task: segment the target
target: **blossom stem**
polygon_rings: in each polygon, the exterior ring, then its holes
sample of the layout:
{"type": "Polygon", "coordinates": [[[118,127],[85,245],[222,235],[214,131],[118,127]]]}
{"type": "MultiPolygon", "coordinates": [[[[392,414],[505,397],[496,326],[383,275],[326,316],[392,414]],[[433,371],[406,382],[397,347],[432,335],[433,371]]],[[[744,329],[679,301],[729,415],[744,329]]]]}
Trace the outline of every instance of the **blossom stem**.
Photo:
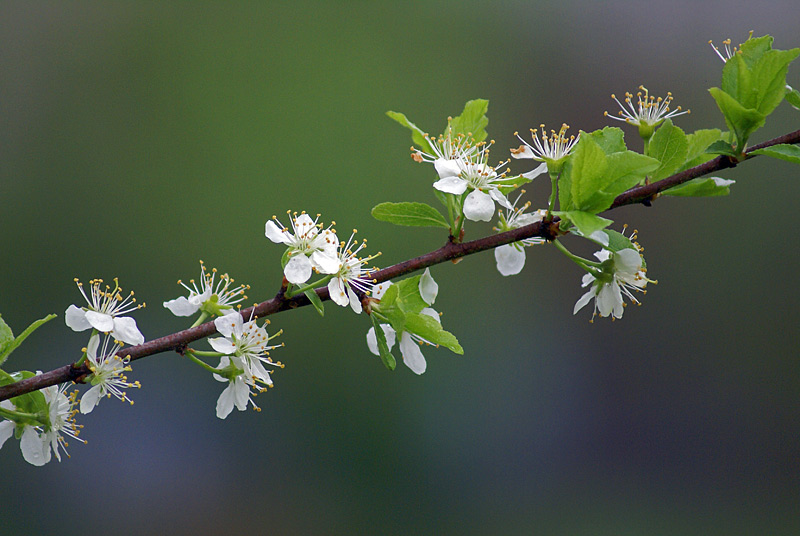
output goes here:
{"type": "Polygon", "coordinates": [[[200,316],[197,319],[190,327],[190,329],[195,327],[205,322],[205,321],[209,316],[208,312],[202,311],[200,316]]]}
{"type": "Polygon", "coordinates": [[[598,275],[601,271],[599,269],[601,263],[588,260],[573,254],[556,238],[553,243],[559,251],[560,251],[571,260],[580,266],[586,271],[594,275],[598,275]]]}
{"type": "Polygon", "coordinates": [[[318,280],[313,283],[305,285],[301,287],[294,288],[286,292],[285,296],[287,299],[305,293],[305,292],[327,284],[336,274],[327,274],[322,279],[318,280]]]}
{"type": "Polygon", "coordinates": [[[551,183],[551,193],[549,198],[548,207],[548,217],[550,217],[555,209],[555,204],[558,182],[560,175],[560,171],[557,173],[550,173],[551,183]]]}
{"type": "Polygon", "coordinates": [[[40,424],[45,424],[41,419],[41,415],[29,413],[6,409],[7,408],[0,407],[0,416],[12,421],[16,422],[33,420],[42,423],[40,424]]]}
{"type": "Polygon", "coordinates": [[[202,353],[188,348],[184,355],[205,369],[213,373],[218,374],[222,374],[222,370],[212,367],[203,361],[195,357],[193,354],[198,353],[202,353]]]}

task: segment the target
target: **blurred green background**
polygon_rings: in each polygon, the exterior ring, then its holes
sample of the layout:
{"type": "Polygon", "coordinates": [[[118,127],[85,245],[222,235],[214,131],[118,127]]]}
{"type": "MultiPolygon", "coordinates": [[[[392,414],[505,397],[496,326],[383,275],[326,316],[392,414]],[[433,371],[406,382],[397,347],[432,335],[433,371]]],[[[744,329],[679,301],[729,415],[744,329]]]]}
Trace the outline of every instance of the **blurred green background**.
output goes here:
{"type": "MultiPolygon", "coordinates": [[[[459,337],[466,355],[428,348],[428,372],[419,378],[401,365],[391,374],[365,348],[368,319],[328,304],[324,320],[308,309],[271,318],[287,346],[273,354],[287,366],[274,376],[276,387],[256,400],[264,411],[235,412],[222,422],[213,413],[222,385],[173,354],[135,362],[134,407],[108,400],[81,421],[88,444],[71,443],[71,459],[36,469],[23,461],[16,441],[0,449],[0,534],[212,534],[241,532],[287,534],[796,534],[800,532],[798,310],[798,167],[761,158],[721,175],[738,181],[727,199],[669,199],[613,212],[613,218],[638,230],[656,286],[619,322],[589,321],[588,310],[573,318],[582,273],[552,248],[529,249],[526,269],[514,279],[498,275],[491,252],[434,268],[444,325],[459,337]]],[[[643,85],[693,111],[675,122],[687,131],[724,124],[706,88],[719,84],[721,64],[706,42],[772,33],[779,49],[800,46],[800,18],[794,0],[776,2],[454,2],[62,3],[3,2],[0,6],[0,228],[2,232],[0,311],[16,331],[49,312],[60,314],[11,357],[8,367],[47,370],[74,360],[87,338],[63,325],[63,310],[81,299],[71,279],[114,278],[148,304],[135,318],[148,340],[186,327],[160,305],[181,293],[174,281],[198,276],[198,258],[251,285],[250,300],[268,299],[280,286],[280,248],[264,237],[264,221],[289,209],[320,213],[344,234],[355,226],[385,266],[436,248],[445,238],[434,230],[397,228],[371,219],[369,209],[381,201],[417,200],[434,204],[431,170],[411,162],[409,134],[383,115],[390,109],[404,112],[425,130],[436,132],[472,98],[490,99],[490,136],[497,141],[496,157],[518,143],[512,134],[541,124],[591,130],[608,124],[602,110],[616,111],[610,96],[643,85]]],[[[797,128],[800,114],[783,103],[753,143],[797,128]]],[[[535,205],[545,205],[546,180],[527,188],[535,205]]],[[[468,239],[490,232],[490,226],[472,224],[468,239]]],[[[788,82],[800,86],[796,64],[788,82]]]]}

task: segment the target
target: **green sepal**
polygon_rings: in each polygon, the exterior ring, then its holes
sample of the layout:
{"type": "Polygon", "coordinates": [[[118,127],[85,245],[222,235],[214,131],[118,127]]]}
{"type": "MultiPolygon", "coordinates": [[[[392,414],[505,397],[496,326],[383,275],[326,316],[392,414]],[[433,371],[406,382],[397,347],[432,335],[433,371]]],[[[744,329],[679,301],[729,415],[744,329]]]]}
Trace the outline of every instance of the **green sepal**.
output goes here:
{"type": "Polygon", "coordinates": [[[660,180],[673,174],[684,164],[687,158],[689,145],[687,137],[683,130],[673,124],[671,119],[666,119],[655,132],[648,142],[648,156],[658,159],[661,165],[651,173],[650,179],[655,180],[660,180]]]}
{"type": "Polygon", "coordinates": [[[396,366],[396,359],[389,350],[387,341],[383,329],[380,324],[380,322],[374,315],[370,315],[376,337],[380,357],[384,365],[391,371],[395,370],[396,366]]]}
{"type": "Polygon", "coordinates": [[[730,183],[722,185],[717,184],[715,178],[698,178],[686,182],[680,185],[673,187],[662,192],[663,195],[683,197],[712,197],[729,195],[730,191],[730,183]]]}
{"type": "Polygon", "coordinates": [[[619,127],[604,127],[603,129],[594,131],[589,134],[595,142],[599,145],[606,155],[627,150],[624,139],[624,132],[619,127]]]}
{"type": "Polygon", "coordinates": [[[791,163],[800,164],[800,146],[789,144],[780,144],[752,151],[749,154],[770,156],[771,157],[786,161],[791,163]]]}
{"type": "Polygon", "coordinates": [[[745,108],[733,96],[718,88],[710,88],[709,91],[716,102],[725,119],[727,127],[735,134],[737,142],[737,149],[743,150],[751,134],[764,125],[766,117],[764,114],[753,108],[745,108]]]}
{"type": "Polygon", "coordinates": [[[50,314],[43,318],[35,321],[28,326],[20,335],[14,338],[11,329],[2,319],[0,314],[0,366],[4,363],[10,354],[32,333],[41,326],[52,319],[56,318],[56,314],[50,314]]]}
{"type": "Polygon", "coordinates": [[[563,230],[569,230],[569,224],[574,225],[583,237],[588,237],[597,231],[604,229],[614,221],[596,215],[592,213],[580,211],[558,211],[553,214],[563,219],[560,228],[563,230]]]}
{"type": "Polygon", "coordinates": [[[715,157],[706,151],[713,143],[722,140],[723,134],[719,129],[700,129],[686,136],[688,145],[687,152],[686,161],[678,171],[682,171],[704,163],[715,157]]]}
{"type": "Polygon", "coordinates": [[[797,89],[793,89],[787,86],[786,90],[785,99],[791,106],[800,111],[800,93],[797,89]]]}
{"type": "Polygon", "coordinates": [[[404,114],[392,111],[387,111],[386,113],[389,117],[405,127],[411,130],[412,136],[412,142],[418,146],[422,151],[429,154],[433,154],[432,148],[425,135],[425,133],[414,124],[410,122],[404,114]]]}
{"type": "Polygon", "coordinates": [[[323,303],[317,294],[313,289],[309,289],[304,292],[304,295],[308,298],[310,302],[319,314],[324,317],[324,307],[323,303]]]}
{"type": "Polygon", "coordinates": [[[418,313],[411,313],[406,315],[406,331],[413,333],[433,344],[443,346],[462,356],[464,352],[457,339],[453,334],[443,329],[440,322],[429,315],[418,313]]]}
{"type": "Polygon", "coordinates": [[[377,220],[403,226],[434,227],[441,227],[449,229],[449,225],[442,214],[437,210],[430,206],[424,203],[414,202],[403,202],[399,203],[385,202],[374,207],[371,212],[372,216],[377,220]]]}
{"type": "MultiPolygon", "coordinates": [[[[489,121],[486,115],[488,109],[489,101],[484,99],[475,99],[467,102],[461,114],[448,122],[451,135],[455,138],[458,134],[462,134],[472,139],[476,142],[481,142],[485,140],[488,135],[485,129],[489,121]]],[[[447,136],[447,129],[442,135],[447,136]]]]}
{"type": "Polygon", "coordinates": [[[713,143],[707,147],[705,152],[711,156],[711,158],[715,158],[713,155],[726,155],[734,157],[738,157],[737,151],[728,141],[722,140],[718,140],[713,143]]]}

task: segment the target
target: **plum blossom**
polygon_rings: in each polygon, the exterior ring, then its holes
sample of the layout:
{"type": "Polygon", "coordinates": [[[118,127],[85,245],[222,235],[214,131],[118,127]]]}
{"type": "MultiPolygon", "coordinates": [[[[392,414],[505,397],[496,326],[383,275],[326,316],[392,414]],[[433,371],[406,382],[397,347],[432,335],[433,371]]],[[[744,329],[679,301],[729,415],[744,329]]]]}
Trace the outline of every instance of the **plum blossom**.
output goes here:
{"type": "Polygon", "coordinates": [[[364,258],[357,257],[358,252],[366,246],[366,239],[355,248],[354,238],[356,231],[354,230],[346,244],[342,244],[339,251],[340,268],[329,282],[327,286],[331,300],[344,308],[349,304],[353,311],[360,315],[362,308],[361,302],[354,289],[366,294],[373,286],[373,282],[369,277],[373,270],[365,269],[364,265],[379,254],[364,258]]]}
{"type": "Polygon", "coordinates": [[[88,365],[92,373],[87,379],[92,386],[80,399],[80,411],[85,414],[90,413],[105,395],[109,397],[113,396],[122,401],[128,401],[132,406],[133,402],[122,389],[134,387],[141,388],[140,382],[129,383],[124,373],[131,370],[127,358],[120,357],[118,353],[122,345],[115,341],[111,346],[111,338],[107,334],[100,349],[100,336],[96,334],[91,337],[86,350],[88,365]]]}
{"type": "Polygon", "coordinates": [[[201,260],[201,275],[199,289],[194,279],[189,280],[191,287],[179,280],[179,284],[189,291],[189,297],[182,296],[162,303],[175,315],[185,317],[190,316],[201,310],[209,314],[221,315],[231,309],[233,305],[247,298],[244,292],[250,288],[246,285],[232,286],[234,280],[227,274],[221,274],[215,285],[217,271],[214,267],[209,274],[201,260]]]}
{"type": "Polygon", "coordinates": [[[690,109],[683,111],[679,105],[675,110],[669,111],[673,99],[672,94],[668,92],[666,98],[649,96],[649,91],[643,86],[639,86],[640,90],[637,94],[637,105],[633,106],[633,94],[626,92],[624,104],[617,99],[615,95],[610,95],[622,109],[618,112],[620,117],[616,117],[604,111],[604,115],[609,118],[625,122],[638,127],[640,136],[647,140],[652,136],[656,128],[666,119],[681,115],[690,113],[690,109]]]}
{"type": "MultiPolygon", "coordinates": [[[[545,239],[538,237],[531,237],[495,248],[494,252],[497,268],[501,275],[506,276],[515,275],[521,272],[525,263],[525,256],[524,247],[545,243],[545,239]]],[[[505,214],[500,212],[498,226],[495,230],[502,232],[507,231],[542,221],[546,215],[547,211],[542,209],[529,213],[524,212],[532,205],[529,201],[517,209],[516,205],[524,191],[519,195],[510,209],[506,209],[505,214]]]]}
{"type": "Polygon", "coordinates": [[[295,213],[291,218],[293,234],[273,216],[272,220],[266,222],[265,234],[273,243],[282,243],[288,246],[287,254],[289,259],[284,268],[284,275],[291,284],[303,284],[311,277],[313,268],[324,274],[336,273],[340,267],[340,261],[337,253],[339,241],[335,233],[330,227],[320,231],[321,226],[307,214],[303,212],[299,216],[295,213]]]}
{"type": "Polygon", "coordinates": [[[598,251],[594,255],[602,263],[599,270],[584,275],[582,281],[582,287],[591,287],[576,303],[573,311],[574,315],[585,306],[593,297],[595,300],[593,318],[597,313],[602,317],[613,316],[616,320],[622,317],[624,309],[623,297],[627,297],[632,302],[638,305],[638,301],[631,291],[647,292],[643,289],[650,281],[645,275],[641,254],[637,249],[627,248],[613,253],[605,249],[598,251]]]}
{"type": "Polygon", "coordinates": [[[124,298],[116,277],[114,289],[107,285],[102,289],[103,280],[99,279],[90,280],[90,296],[86,295],[81,282],[76,277],[75,281],[88,306],[81,308],[71,304],[65,312],[65,319],[66,325],[75,331],[82,331],[93,328],[100,332],[109,333],[116,339],[131,345],[136,345],[144,343],[144,337],[139,330],[134,319],[122,315],[145,306],[145,304],[137,304],[132,291],[124,298]]]}

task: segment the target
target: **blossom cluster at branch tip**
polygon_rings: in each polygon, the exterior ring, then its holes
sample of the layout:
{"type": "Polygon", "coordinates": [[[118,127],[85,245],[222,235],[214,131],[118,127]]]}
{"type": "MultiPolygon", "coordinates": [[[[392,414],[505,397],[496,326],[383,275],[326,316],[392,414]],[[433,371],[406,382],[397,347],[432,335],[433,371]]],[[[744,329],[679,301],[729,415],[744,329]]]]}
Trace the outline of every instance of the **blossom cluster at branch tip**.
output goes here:
{"type": "Polygon", "coordinates": [[[179,284],[189,291],[189,297],[180,297],[163,303],[164,307],[168,309],[177,316],[185,317],[193,315],[199,310],[212,315],[220,316],[232,309],[233,305],[247,299],[245,292],[250,289],[249,285],[243,285],[233,286],[234,280],[227,273],[219,275],[219,280],[215,282],[217,269],[213,267],[210,272],[206,270],[205,265],[201,259],[201,272],[199,289],[194,279],[189,280],[191,287],[179,280],[179,284]]]}
{"type": "Polygon", "coordinates": [[[614,94],[610,95],[622,109],[618,113],[619,117],[611,115],[606,111],[604,115],[609,118],[625,122],[638,127],[640,136],[645,139],[649,139],[657,126],[667,119],[681,115],[690,113],[690,109],[685,111],[679,106],[674,110],[670,111],[670,105],[673,99],[672,95],[669,91],[666,97],[652,97],[646,87],[640,85],[637,94],[637,105],[633,105],[633,95],[627,91],[625,95],[624,104],[618,100],[614,94]]]}
{"type": "MultiPolygon", "coordinates": [[[[497,268],[500,274],[504,276],[516,275],[523,269],[525,262],[525,253],[523,248],[529,246],[543,244],[546,239],[538,237],[531,237],[510,244],[506,244],[495,248],[494,252],[497,268]]],[[[530,213],[524,212],[532,205],[528,201],[520,207],[515,207],[523,194],[527,193],[522,189],[511,209],[506,209],[505,213],[499,211],[498,227],[494,229],[499,232],[504,232],[542,221],[548,212],[544,209],[539,209],[530,213]]]]}
{"type": "Polygon", "coordinates": [[[103,279],[90,280],[90,293],[87,297],[82,284],[76,277],[75,281],[88,306],[81,308],[70,304],[65,313],[65,321],[67,326],[78,332],[92,328],[104,333],[109,333],[116,339],[128,344],[135,345],[144,343],[144,337],[139,330],[134,319],[123,315],[140,308],[145,307],[145,303],[137,304],[132,290],[127,296],[123,296],[123,291],[115,277],[115,285],[113,289],[108,285],[103,286],[103,279]]]}
{"type": "MultiPolygon", "coordinates": [[[[40,423],[34,424],[27,422],[17,424],[13,421],[7,419],[0,423],[0,448],[13,435],[16,429],[21,428],[21,432],[17,430],[20,440],[20,448],[24,459],[29,463],[36,466],[42,466],[49,462],[54,453],[57,460],[61,461],[60,450],[69,456],[67,451],[68,443],[64,436],[86,443],[79,437],[81,425],[76,424],[74,417],[77,413],[75,407],[78,391],[73,391],[68,397],[65,393],[67,383],[60,386],[51,386],[41,389],[41,393],[44,399],[46,411],[43,415],[37,415],[40,423]]],[[[9,399],[0,403],[0,407],[6,410],[13,411],[20,410],[9,399]]]]}
{"type": "Polygon", "coordinates": [[[282,363],[273,361],[269,356],[269,351],[284,345],[269,345],[269,341],[282,333],[280,332],[270,337],[267,332],[265,326],[259,326],[251,311],[250,321],[244,322],[239,312],[232,312],[214,320],[217,331],[223,336],[207,340],[214,350],[222,354],[218,370],[221,374],[213,374],[216,380],[229,383],[217,400],[216,413],[218,418],[225,419],[234,407],[243,412],[250,403],[256,411],[261,411],[251,397],[273,385],[270,374],[265,367],[283,367],[282,363]]]}
{"type": "Polygon", "coordinates": [[[293,232],[279,222],[275,216],[271,220],[266,222],[265,235],[274,243],[281,243],[288,246],[287,253],[288,261],[284,268],[284,275],[289,283],[296,284],[305,283],[311,276],[314,270],[324,274],[332,274],[337,272],[341,265],[338,254],[339,241],[334,230],[330,227],[322,230],[322,225],[317,223],[319,216],[314,220],[304,212],[298,214],[289,212],[293,232]]]}

